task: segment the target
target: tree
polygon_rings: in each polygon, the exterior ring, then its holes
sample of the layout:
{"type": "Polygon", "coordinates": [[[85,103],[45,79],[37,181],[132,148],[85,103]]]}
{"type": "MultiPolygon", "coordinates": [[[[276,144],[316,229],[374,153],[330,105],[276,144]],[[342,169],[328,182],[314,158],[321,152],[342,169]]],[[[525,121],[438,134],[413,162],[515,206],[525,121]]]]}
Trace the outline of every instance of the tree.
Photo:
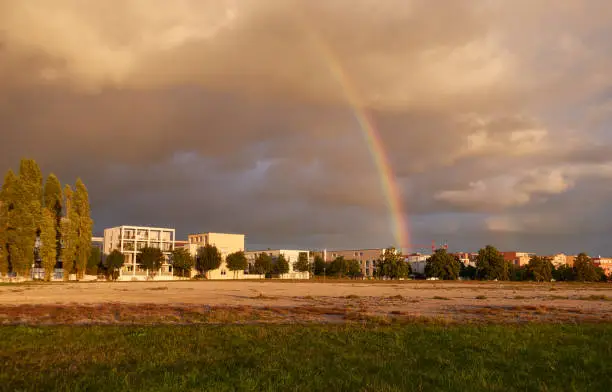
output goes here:
{"type": "Polygon", "coordinates": [[[510,263],[509,262],[508,269],[509,281],[524,281],[528,279],[528,267],[526,266],[521,266],[510,263]]]}
{"type": "Polygon", "coordinates": [[[409,276],[411,272],[411,267],[393,247],[391,247],[386,249],[379,259],[375,273],[376,276],[380,278],[386,277],[392,279],[396,279],[405,278],[409,276]]]}
{"type": "Polygon", "coordinates": [[[597,269],[592,259],[588,255],[584,253],[580,253],[574,260],[574,266],[573,266],[575,278],[577,281],[588,282],[593,282],[601,280],[601,274],[597,269]]]}
{"type": "Polygon", "coordinates": [[[95,246],[91,247],[90,255],[88,259],[86,270],[86,274],[91,275],[97,275],[98,271],[101,261],[101,249],[95,246]]]}
{"type": "Polygon", "coordinates": [[[344,277],[348,272],[348,263],[346,259],[342,256],[337,256],[329,265],[327,271],[327,275],[330,276],[344,277]]]}
{"type": "Polygon", "coordinates": [[[302,272],[306,272],[310,271],[311,266],[308,259],[308,254],[305,252],[300,252],[298,258],[298,260],[294,263],[293,268],[296,271],[302,272]]]}
{"type": "Polygon", "coordinates": [[[11,255],[13,268],[20,276],[29,277],[32,266],[34,263],[34,250],[39,229],[38,225],[41,219],[42,197],[42,175],[40,169],[35,161],[30,159],[22,159],[20,163],[19,177],[16,182],[14,204],[16,237],[15,246],[15,252],[11,255]]]}
{"type": "Polygon", "coordinates": [[[87,189],[79,177],[76,182],[73,202],[74,218],[74,224],[76,243],[75,255],[76,259],[75,268],[76,266],[77,279],[82,278],[85,271],[91,250],[91,243],[93,222],[90,216],[90,207],[88,193],[87,189]]]}
{"type": "Polygon", "coordinates": [[[14,250],[16,243],[16,237],[14,217],[15,197],[15,190],[17,178],[10,169],[6,174],[0,193],[0,273],[4,275],[13,271],[12,266],[11,254],[14,250]]]}
{"type": "Polygon", "coordinates": [[[239,251],[229,254],[226,258],[226,263],[229,270],[234,272],[234,278],[236,278],[238,271],[244,271],[248,266],[248,262],[245,255],[243,251],[239,251]]]}
{"type": "Polygon", "coordinates": [[[425,273],[427,277],[436,277],[442,280],[454,280],[458,279],[460,271],[460,262],[451,254],[447,253],[447,250],[442,248],[435,251],[433,255],[426,260],[425,273]]]}
{"type": "Polygon", "coordinates": [[[164,256],[162,252],[159,248],[151,247],[143,247],[137,257],[137,262],[142,268],[146,269],[150,277],[154,277],[164,262],[164,256]]]}
{"type": "Polygon", "coordinates": [[[314,275],[316,276],[320,276],[324,274],[326,269],[327,265],[325,261],[321,256],[317,255],[314,258],[313,268],[314,270],[314,275]]]}
{"type": "Polygon", "coordinates": [[[50,282],[56,263],[56,250],[57,252],[56,244],[57,237],[56,232],[56,218],[54,213],[47,208],[43,208],[40,225],[40,248],[39,253],[45,273],[45,280],[50,282]]]}
{"type": "Polygon", "coordinates": [[[78,242],[77,234],[78,214],[77,214],[73,205],[73,192],[70,186],[66,185],[64,190],[66,215],[61,220],[61,226],[62,256],[61,256],[64,280],[68,280],[70,275],[75,271],[75,263],[77,240],[78,242]]]}
{"type": "Polygon", "coordinates": [[[283,254],[279,254],[274,264],[274,272],[282,276],[284,274],[288,273],[289,271],[289,264],[283,254]]]}
{"type": "Polygon", "coordinates": [[[186,248],[180,248],[173,251],[171,256],[173,271],[174,276],[189,277],[192,269],[194,265],[194,260],[190,253],[186,248]]]}
{"type": "Polygon", "coordinates": [[[538,282],[552,281],[553,276],[553,266],[549,258],[534,255],[531,257],[527,266],[527,278],[532,279],[538,282]]]}
{"type": "Polygon", "coordinates": [[[119,271],[124,264],[125,257],[120,251],[115,249],[107,256],[104,262],[104,266],[106,271],[107,277],[113,280],[117,279],[119,275],[119,271]]]}
{"type": "Polygon", "coordinates": [[[265,252],[261,252],[257,257],[254,264],[254,269],[257,274],[267,274],[272,272],[273,266],[272,259],[270,255],[265,252]]]}
{"type": "Polygon", "coordinates": [[[347,276],[354,278],[362,277],[363,275],[359,261],[352,259],[347,261],[347,276]]]}
{"type": "Polygon", "coordinates": [[[493,246],[488,245],[484,248],[479,250],[476,262],[477,276],[479,279],[492,280],[508,280],[509,276],[509,263],[505,261],[503,255],[493,246]]]}
{"type": "Polygon", "coordinates": [[[460,270],[459,275],[461,278],[473,280],[476,279],[477,273],[477,268],[471,265],[466,265],[462,263],[460,263],[460,270]]]}
{"type": "Polygon", "coordinates": [[[61,224],[63,208],[63,195],[60,181],[52,172],[47,178],[44,188],[44,206],[54,214],[56,223],[55,222],[56,240],[56,265],[59,265],[61,258],[61,253],[62,249],[61,242],[61,224]]]}
{"type": "Polygon", "coordinates": [[[571,266],[564,264],[563,264],[553,270],[553,278],[557,281],[573,281],[576,279],[574,270],[571,266]]]}
{"type": "Polygon", "coordinates": [[[220,253],[216,246],[208,244],[203,247],[200,247],[197,251],[196,266],[196,270],[201,274],[205,275],[208,280],[208,271],[217,269],[220,267],[222,260],[221,254],[220,253]]]}

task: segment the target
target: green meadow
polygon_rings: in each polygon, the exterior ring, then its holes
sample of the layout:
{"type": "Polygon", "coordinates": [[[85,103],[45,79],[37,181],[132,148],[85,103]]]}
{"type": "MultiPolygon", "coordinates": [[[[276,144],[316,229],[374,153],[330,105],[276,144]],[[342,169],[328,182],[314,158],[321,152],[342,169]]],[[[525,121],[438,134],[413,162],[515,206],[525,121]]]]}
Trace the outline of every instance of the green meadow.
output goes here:
{"type": "Polygon", "coordinates": [[[612,387],[612,324],[572,325],[562,324],[490,325],[437,325],[416,324],[380,326],[344,325],[281,325],[157,326],[148,327],[124,326],[33,326],[0,327],[0,390],[5,391],[128,391],[456,391],[610,391],[612,387]]]}

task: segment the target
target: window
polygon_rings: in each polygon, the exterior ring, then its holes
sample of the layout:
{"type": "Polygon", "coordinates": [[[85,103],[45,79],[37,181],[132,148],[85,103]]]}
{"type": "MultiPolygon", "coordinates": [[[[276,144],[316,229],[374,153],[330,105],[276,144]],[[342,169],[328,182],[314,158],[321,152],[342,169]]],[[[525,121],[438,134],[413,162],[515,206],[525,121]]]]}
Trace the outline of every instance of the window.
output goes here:
{"type": "Polygon", "coordinates": [[[221,275],[226,275],[226,270],[221,270],[221,275]]]}

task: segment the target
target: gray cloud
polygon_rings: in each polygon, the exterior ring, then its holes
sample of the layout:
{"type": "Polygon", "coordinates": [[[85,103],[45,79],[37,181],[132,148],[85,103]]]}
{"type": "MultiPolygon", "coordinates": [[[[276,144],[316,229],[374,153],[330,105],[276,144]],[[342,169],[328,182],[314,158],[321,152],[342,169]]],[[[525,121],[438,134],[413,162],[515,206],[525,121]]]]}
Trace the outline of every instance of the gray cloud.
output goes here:
{"type": "Polygon", "coordinates": [[[387,205],[371,152],[354,112],[366,111],[392,165],[415,244],[445,237],[454,248],[473,249],[487,242],[545,252],[564,247],[564,251],[605,251],[610,227],[602,221],[610,201],[602,195],[583,202],[593,192],[605,193],[612,181],[612,160],[609,156],[610,96],[612,89],[611,5],[604,1],[484,1],[435,3],[422,0],[357,1],[189,0],[175,2],[135,0],[86,3],[74,0],[0,0],[0,166],[14,168],[22,155],[37,158],[45,172],[56,171],[65,182],[81,175],[90,189],[96,232],[115,224],[176,225],[180,235],[201,230],[246,232],[250,245],[340,247],[389,245],[393,238],[387,205]],[[581,224],[563,224],[563,216],[581,224]]]}

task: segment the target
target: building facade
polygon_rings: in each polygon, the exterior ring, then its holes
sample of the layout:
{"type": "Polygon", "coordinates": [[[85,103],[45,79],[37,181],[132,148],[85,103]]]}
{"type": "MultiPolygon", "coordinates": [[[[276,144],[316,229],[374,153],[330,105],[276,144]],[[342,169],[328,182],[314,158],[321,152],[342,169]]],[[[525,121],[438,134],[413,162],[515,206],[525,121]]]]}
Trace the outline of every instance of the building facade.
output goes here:
{"type": "Polygon", "coordinates": [[[174,249],[175,229],[124,225],[119,227],[109,228],[104,230],[103,250],[105,257],[114,250],[120,251],[125,257],[124,265],[120,272],[119,280],[143,280],[148,278],[148,272],[137,264],[137,256],[144,247],[152,247],[161,249],[165,259],[162,266],[156,275],[156,279],[172,279],[172,267],[169,261],[170,255],[174,249]]]}
{"type": "Polygon", "coordinates": [[[513,265],[521,267],[522,266],[527,265],[531,257],[535,255],[534,253],[522,252],[518,252],[512,251],[514,252],[501,252],[505,260],[513,264],[513,265]]]}
{"type": "Polygon", "coordinates": [[[595,265],[602,268],[604,272],[607,276],[611,276],[612,274],[612,258],[599,256],[592,258],[592,259],[595,265]]]}
{"type": "Polygon", "coordinates": [[[412,274],[415,275],[425,275],[425,268],[427,259],[432,255],[429,254],[413,253],[406,256],[405,257],[406,262],[411,266],[412,274]]]}
{"type": "Polygon", "coordinates": [[[313,263],[313,258],[308,250],[290,250],[280,249],[278,250],[258,250],[245,252],[249,265],[253,266],[258,255],[262,253],[266,253],[273,259],[273,263],[282,254],[289,264],[289,270],[287,274],[283,274],[278,278],[285,279],[310,279],[310,272],[306,271],[303,272],[295,270],[294,263],[299,260],[300,254],[304,254],[307,258],[309,263],[313,263]]]}
{"type": "Polygon", "coordinates": [[[385,251],[384,247],[374,249],[364,249],[324,251],[324,258],[325,262],[331,262],[338,257],[342,257],[347,260],[357,260],[360,264],[363,277],[370,278],[374,277],[378,263],[385,251]]]}
{"type": "MultiPolygon", "coordinates": [[[[193,257],[197,257],[198,248],[208,245],[216,246],[221,255],[222,261],[220,267],[214,270],[208,271],[207,276],[208,279],[232,279],[236,278],[240,279],[244,278],[244,271],[238,271],[235,273],[227,268],[226,258],[229,254],[245,250],[245,234],[211,233],[201,233],[199,234],[192,234],[188,236],[187,243],[182,247],[188,250],[193,257]]],[[[192,276],[198,274],[194,267],[192,270],[192,276]]]]}

